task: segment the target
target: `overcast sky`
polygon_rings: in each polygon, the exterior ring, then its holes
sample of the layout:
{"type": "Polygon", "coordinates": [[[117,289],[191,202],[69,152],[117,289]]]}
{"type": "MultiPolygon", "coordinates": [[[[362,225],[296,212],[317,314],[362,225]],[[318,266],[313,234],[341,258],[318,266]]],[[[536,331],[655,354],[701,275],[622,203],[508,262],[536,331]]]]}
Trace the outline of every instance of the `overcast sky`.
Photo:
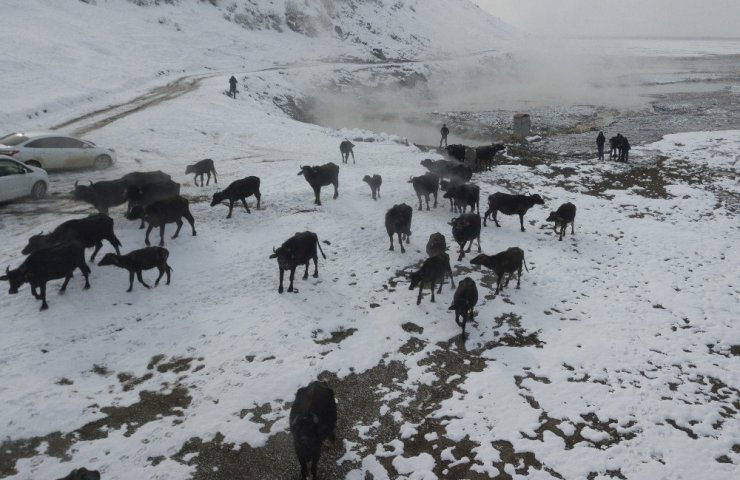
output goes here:
{"type": "Polygon", "coordinates": [[[483,8],[510,24],[535,34],[575,36],[691,36],[740,37],[740,0],[472,0],[483,8]]]}

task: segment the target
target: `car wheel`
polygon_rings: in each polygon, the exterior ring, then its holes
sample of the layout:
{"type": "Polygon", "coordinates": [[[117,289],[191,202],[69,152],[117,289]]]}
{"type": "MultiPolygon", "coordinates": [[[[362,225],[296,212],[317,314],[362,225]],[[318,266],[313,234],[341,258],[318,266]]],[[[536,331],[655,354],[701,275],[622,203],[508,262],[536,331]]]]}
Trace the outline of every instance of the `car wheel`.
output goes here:
{"type": "Polygon", "coordinates": [[[32,197],[37,200],[42,198],[45,196],[47,189],[46,183],[42,181],[37,181],[33,186],[31,193],[32,197]]]}
{"type": "Polygon", "coordinates": [[[101,155],[97,157],[96,157],[94,161],[94,168],[97,170],[101,170],[110,167],[112,164],[112,158],[107,155],[101,155]]]}
{"type": "Polygon", "coordinates": [[[35,160],[30,160],[26,162],[25,163],[25,164],[33,167],[40,168],[41,168],[41,163],[35,160]]]}

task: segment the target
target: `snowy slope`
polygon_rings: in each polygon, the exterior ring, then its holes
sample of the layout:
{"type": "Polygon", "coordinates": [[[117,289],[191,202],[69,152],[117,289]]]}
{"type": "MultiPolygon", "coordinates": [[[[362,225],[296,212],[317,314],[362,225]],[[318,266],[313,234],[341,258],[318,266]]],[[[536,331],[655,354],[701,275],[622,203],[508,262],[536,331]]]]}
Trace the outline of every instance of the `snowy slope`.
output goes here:
{"type": "MultiPolygon", "coordinates": [[[[26,285],[18,295],[0,295],[0,366],[4,374],[0,387],[0,477],[15,479],[59,478],[80,465],[101,470],[104,479],[296,478],[298,470],[286,432],[288,408],[296,389],[320,375],[336,389],[340,409],[339,442],[326,448],[320,470],[325,478],[489,478],[499,474],[514,478],[735,478],[738,473],[738,330],[733,322],[738,310],[736,176],[740,131],[672,135],[657,143],[632,150],[636,163],[650,169],[656,152],[664,156],[656,194],[629,185],[630,170],[620,165],[569,161],[528,166],[516,158],[476,178],[485,196],[496,191],[539,192],[548,203],[527,213],[525,234],[512,216],[484,229],[482,251],[491,254],[517,244],[524,249],[530,271],[523,274],[521,290],[510,287],[493,299],[489,272],[473,269],[467,259],[454,262],[456,282],[468,275],[478,282],[482,298],[465,344],[447,308],[453,294],[446,284],[436,303],[416,304],[405,275],[423,259],[427,236],[439,230],[451,241],[448,206],[414,213],[409,252],[389,252],[382,216],[395,203],[417,204],[407,179],[423,172],[418,161],[430,156],[392,135],[326,129],[288,119],[272,98],[301,94],[287,77],[334,79],[343,66],[317,60],[366,51],[298,33],[264,28],[251,30],[223,18],[223,6],[182,1],[175,5],[139,7],[124,2],[68,3],[63,10],[50,1],[11,1],[9,29],[2,32],[4,43],[18,37],[0,75],[16,88],[3,90],[4,129],[48,127],[118,100],[122,102],[180,75],[196,75],[198,88],[90,131],[91,139],[117,149],[120,162],[108,171],[54,174],[49,200],[0,205],[0,264],[18,265],[27,237],[92,211],[67,197],[75,180],[114,178],[133,170],[165,170],[181,183],[196,219],[197,237],[185,226],[178,239],[165,238],[174,272],[171,285],[126,293],[126,272],[92,265],[91,290],[83,292],[78,274],[62,297],[54,293],[60,282],[50,283],[50,311],[40,312],[26,285]],[[328,258],[319,262],[319,279],[296,277],[297,294],[277,294],[277,268],[269,253],[294,232],[310,229],[318,234],[328,258]],[[338,142],[355,138],[357,164],[341,165],[338,201],[324,188],[322,207],[314,207],[307,183],[296,174],[300,165],[339,161],[338,142]],[[224,206],[208,206],[215,190],[246,174],[262,177],[262,208],[249,215],[237,206],[229,221],[224,206]],[[543,219],[565,200],[578,205],[575,235],[558,242],[543,219]],[[206,156],[215,159],[220,182],[200,189],[183,173],[186,164],[206,156]],[[237,73],[246,90],[235,101],[221,94],[230,73],[237,73]],[[382,198],[374,203],[362,175],[383,174],[382,198]],[[31,77],[38,85],[21,89],[31,77]],[[604,186],[601,178],[621,179],[604,186]]],[[[125,252],[143,246],[143,233],[116,208],[111,211],[125,252]]],[[[94,119],[71,123],[69,130],[90,126],[94,119]]],[[[417,10],[442,4],[417,1],[417,10]]]]}

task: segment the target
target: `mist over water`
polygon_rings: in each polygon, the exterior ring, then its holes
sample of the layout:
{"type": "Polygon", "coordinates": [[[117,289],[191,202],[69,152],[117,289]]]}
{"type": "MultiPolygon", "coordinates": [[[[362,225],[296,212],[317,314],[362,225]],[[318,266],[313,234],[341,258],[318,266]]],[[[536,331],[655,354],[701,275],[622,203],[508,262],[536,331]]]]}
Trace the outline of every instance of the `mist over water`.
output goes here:
{"type": "MultiPolygon", "coordinates": [[[[512,112],[554,107],[563,108],[582,106],[623,111],[645,109],[654,95],[682,92],[707,92],[727,88],[740,80],[740,64],[736,55],[728,55],[728,40],[717,41],[718,55],[709,55],[711,42],[703,41],[700,48],[690,47],[681,39],[656,41],[656,47],[650,47],[650,40],[619,42],[615,40],[583,39],[568,42],[533,40],[508,53],[489,53],[433,62],[377,67],[377,84],[370,86],[359,77],[332,91],[310,86],[303,90],[316,101],[311,113],[319,124],[335,128],[359,128],[401,135],[416,143],[432,145],[439,143],[439,130],[448,112],[512,112]],[[412,73],[418,78],[413,82],[404,82],[403,77],[412,73]]],[[[484,143],[491,140],[472,134],[469,138],[457,138],[449,140],[484,143]]],[[[736,51],[740,53],[740,40],[736,40],[736,51]]]]}

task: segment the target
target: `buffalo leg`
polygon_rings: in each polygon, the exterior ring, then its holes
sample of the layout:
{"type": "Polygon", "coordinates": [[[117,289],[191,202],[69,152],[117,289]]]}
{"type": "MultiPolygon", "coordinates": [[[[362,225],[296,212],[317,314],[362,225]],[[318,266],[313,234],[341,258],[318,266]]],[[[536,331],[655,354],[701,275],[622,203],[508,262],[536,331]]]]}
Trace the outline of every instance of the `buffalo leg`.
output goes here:
{"type": "Polygon", "coordinates": [[[353,160],[353,164],[356,164],[355,157],[353,151],[349,152],[351,153],[353,160]]]}
{"type": "Polygon", "coordinates": [[[159,286],[158,285],[160,281],[163,276],[168,270],[166,265],[162,266],[159,266],[158,268],[159,272],[159,276],[157,278],[155,282],[155,286],[159,286]]]}
{"type": "Polygon", "coordinates": [[[166,273],[167,279],[166,284],[168,285],[170,284],[171,274],[172,269],[171,268],[169,265],[165,264],[166,269],[166,273]]]}
{"type": "Polygon", "coordinates": [[[379,199],[381,195],[380,194],[380,186],[378,186],[377,191],[377,195],[379,199]]]}
{"type": "Polygon", "coordinates": [[[217,178],[215,169],[212,170],[214,180],[214,184],[217,184],[217,178]]]}
{"type": "Polygon", "coordinates": [[[192,236],[196,236],[197,234],[194,225],[194,219],[190,212],[186,211],[187,212],[183,215],[186,220],[187,220],[191,227],[192,232],[192,236]]]}
{"type": "Polygon", "coordinates": [[[425,194],[426,206],[427,211],[431,210],[430,209],[429,202],[429,194],[425,194]]]}
{"type": "Polygon", "coordinates": [[[39,287],[40,293],[40,298],[42,301],[42,305],[40,309],[40,310],[44,310],[48,309],[48,305],[46,299],[46,282],[42,282],[39,287]]]}
{"type": "Polygon", "coordinates": [[[315,204],[320,206],[321,205],[320,196],[320,187],[316,188],[315,186],[314,190],[315,198],[315,204]]]}
{"type": "Polygon", "coordinates": [[[86,290],[90,288],[89,277],[89,276],[91,272],[90,268],[83,262],[79,267],[85,279],[85,284],[83,288],[84,289],[86,290]]]}
{"type": "Polygon", "coordinates": [[[464,246],[465,242],[464,241],[461,243],[459,243],[460,250],[459,253],[458,261],[462,260],[464,258],[465,254],[464,246]]]}
{"type": "MultiPolygon", "coordinates": [[[[210,171],[208,172],[206,172],[207,178],[206,185],[209,185],[211,177],[210,171]]],[[[202,180],[201,183],[202,185],[202,180]]]]}
{"type": "Polygon", "coordinates": [[[438,202],[438,192],[436,191],[435,190],[433,194],[434,196],[434,203],[433,207],[436,208],[437,208],[438,202]]]}
{"type": "Polygon", "coordinates": [[[139,282],[140,283],[148,289],[151,288],[148,284],[144,282],[142,275],[142,271],[141,270],[137,270],[136,273],[137,279],[139,282]]]}
{"type": "Polygon", "coordinates": [[[308,476],[308,467],[307,463],[308,463],[305,459],[301,458],[299,460],[301,467],[301,478],[302,480],[306,480],[308,476]]]}
{"type": "Polygon", "coordinates": [[[516,288],[519,289],[520,287],[520,283],[522,271],[522,269],[521,264],[518,270],[518,277],[517,284],[516,288]]]}
{"type": "Polygon", "coordinates": [[[473,242],[474,244],[474,239],[471,239],[468,247],[467,252],[470,253],[472,248],[473,242]]]}
{"type": "MultiPolygon", "coordinates": [[[[181,229],[183,225],[183,223],[181,219],[179,219],[175,222],[177,226],[175,233],[171,238],[173,239],[177,238],[181,229]]],[[[164,224],[160,227],[162,230],[163,231],[164,229],[164,224]]]]}
{"type": "Polygon", "coordinates": [[[248,214],[251,214],[251,212],[246,201],[245,197],[243,197],[242,196],[241,201],[246,210],[248,214]]]}
{"type": "Polygon", "coordinates": [[[403,243],[400,231],[398,234],[397,232],[398,237],[398,241],[400,245],[402,254],[403,253],[405,253],[405,250],[403,246],[403,243]]]}
{"type": "Polygon", "coordinates": [[[431,283],[431,302],[435,303],[435,285],[434,280],[431,280],[430,285],[431,283]]]}
{"type": "Polygon", "coordinates": [[[130,284],[128,289],[127,292],[131,292],[132,290],[135,273],[132,269],[130,272],[129,270],[129,278],[130,284]]]}
{"type": "Polygon", "coordinates": [[[494,293],[494,295],[498,294],[501,288],[501,284],[503,280],[503,274],[504,273],[497,275],[497,280],[496,289],[494,293]]]}
{"type": "Polygon", "coordinates": [[[91,263],[93,261],[94,261],[96,255],[102,247],[102,242],[98,242],[95,246],[94,250],[90,258],[91,263]]]}
{"type": "Polygon", "coordinates": [[[279,269],[279,287],[278,291],[279,293],[283,293],[283,283],[284,273],[284,269],[280,268],[279,269]]]}
{"type": "Polygon", "coordinates": [[[318,255],[315,255],[313,258],[315,268],[314,269],[313,277],[316,278],[318,278],[318,255]]]}
{"type": "Polygon", "coordinates": [[[561,225],[561,226],[559,234],[559,241],[562,241],[563,236],[565,231],[566,225],[564,224],[565,225],[561,225]]]}
{"type": "Polygon", "coordinates": [[[574,234],[574,222],[575,221],[571,222],[571,232],[573,236],[574,234]]]}
{"type": "Polygon", "coordinates": [[[107,238],[107,239],[115,249],[117,255],[120,255],[119,244],[121,243],[115,235],[112,235],[112,238],[107,238]]]}
{"type": "Polygon", "coordinates": [[[312,473],[312,480],[318,480],[317,471],[319,461],[321,453],[321,449],[317,448],[312,459],[311,471],[312,473]]]}
{"type": "Polygon", "coordinates": [[[144,229],[145,227],[145,220],[142,218],[140,222],[139,230],[140,229],[144,229]]]}
{"type": "Polygon", "coordinates": [[[523,218],[524,214],[519,214],[521,230],[523,233],[525,230],[525,229],[523,225],[523,218]]]}
{"type": "Polygon", "coordinates": [[[422,211],[423,207],[422,209],[422,200],[421,195],[417,195],[419,202],[419,206],[418,210],[421,211],[422,211]]]}
{"type": "Polygon", "coordinates": [[[307,261],[305,265],[305,270],[303,278],[305,281],[308,277],[308,272],[310,264],[310,261],[307,261]]]}
{"type": "Polygon", "coordinates": [[[259,210],[260,208],[261,195],[259,191],[258,191],[254,194],[257,200],[257,204],[256,209],[259,210]]]}
{"type": "Polygon", "coordinates": [[[288,292],[293,292],[293,286],[294,276],[296,268],[296,266],[291,267],[290,276],[289,278],[290,282],[288,289],[288,292]]]}
{"type": "Polygon", "coordinates": [[[334,194],[333,198],[336,199],[338,198],[338,181],[333,183],[334,189],[334,194]]]}
{"type": "Polygon", "coordinates": [[[150,242],[149,237],[150,233],[153,228],[153,226],[151,223],[147,229],[145,236],[145,243],[148,247],[150,244],[150,242]]]}
{"type": "MultiPolygon", "coordinates": [[[[480,233],[477,238],[478,248],[478,252],[481,253],[482,251],[480,241],[480,233]]],[[[472,246],[472,242],[471,240],[471,244],[472,246]]]]}
{"type": "Polygon", "coordinates": [[[389,251],[393,251],[394,250],[393,239],[393,234],[391,233],[389,233],[390,245],[389,251]]]}
{"type": "Polygon", "coordinates": [[[418,306],[421,302],[423,291],[423,281],[420,281],[419,291],[417,299],[417,304],[418,306]]]}
{"type": "Polygon", "coordinates": [[[486,211],[483,218],[483,225],[486,226],[487,226],[486,221],[488,217],[492,212],[492,210],[488,209],[490,210],[486,210],[486,211]]]}
{"type": "Polygon", "coordinates": [[[71,278],[72,278],[72,274],[70,273],[65,277],[65,281],[63,282],[62,286],[59,291],[60,294],[65,292],[68,284],[71,278]]]}
{"type": "Polygon", "coordinates": [[[437,293],[441,293],[443,285],[444,285],[444,276],[443,274],[441,281],[440,279],[439,287],[437,291],[437,293]]]}
{"type": "Polygon", "coordinates": [[[227,219],[231,218],[233,209],[234,202],[233,200],[229,200],[229,211],[227,217],[226,217],[227,219]]]}
{"type": "Polygon", "coordinates": [[[38,300],[41,299],[40,295],[38,294],[36,289],[37,289],[36,285],[32,284],[31,287],[31,292],[34,298],[38,300]]]}
{"type": "Polygon", "coordinates": [[[499,227],[500,227],[500,225],[497,220],[497,210],[493,210],[491,216],[494,221],[496,226],[499,227]]]}

